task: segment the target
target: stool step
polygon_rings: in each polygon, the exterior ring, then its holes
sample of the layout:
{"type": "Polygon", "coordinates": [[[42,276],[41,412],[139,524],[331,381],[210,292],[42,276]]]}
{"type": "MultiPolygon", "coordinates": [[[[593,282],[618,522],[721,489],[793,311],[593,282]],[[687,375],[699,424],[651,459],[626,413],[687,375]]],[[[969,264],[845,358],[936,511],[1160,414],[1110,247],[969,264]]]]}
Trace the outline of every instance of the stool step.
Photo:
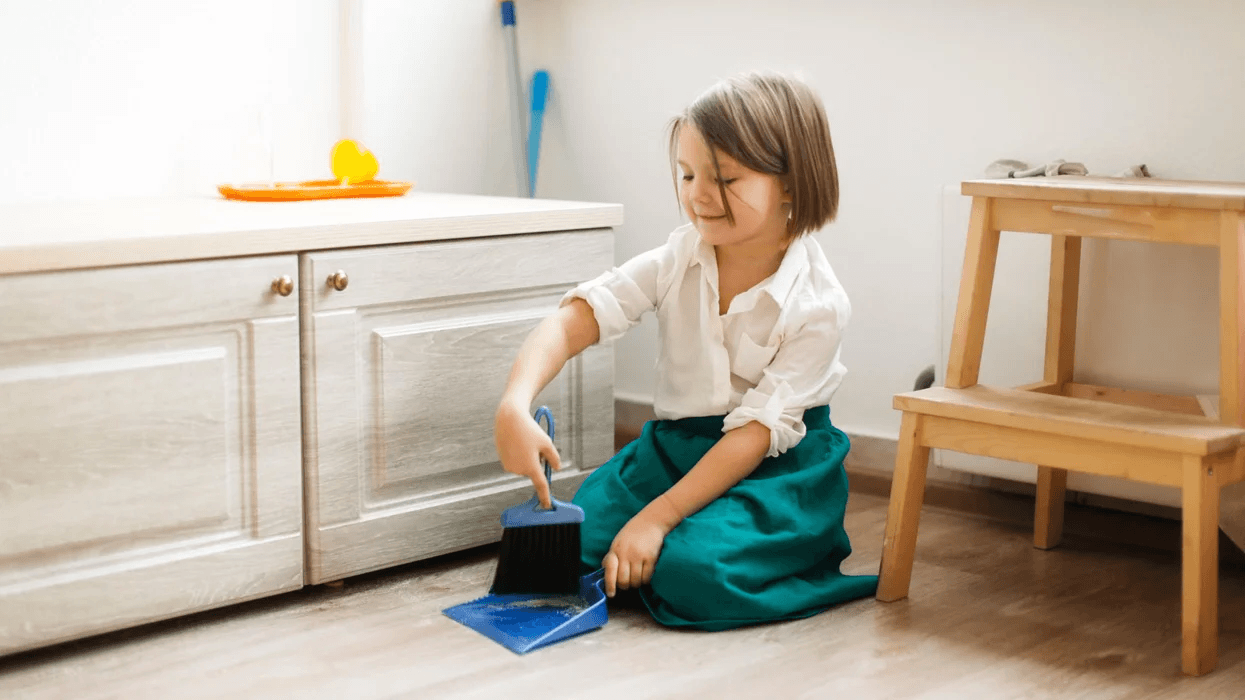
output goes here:
{"type": "Polygon", "coordinates": [[[893,405],[901,411],[1052,434],[1063,435],[1192,455],[1208,455],[1236,449],[1245,437],[1245,430],[1216,422],[1209,418],[1154,409],[984,385],[959,389],[937,387],[895,395],[893,405]]]}

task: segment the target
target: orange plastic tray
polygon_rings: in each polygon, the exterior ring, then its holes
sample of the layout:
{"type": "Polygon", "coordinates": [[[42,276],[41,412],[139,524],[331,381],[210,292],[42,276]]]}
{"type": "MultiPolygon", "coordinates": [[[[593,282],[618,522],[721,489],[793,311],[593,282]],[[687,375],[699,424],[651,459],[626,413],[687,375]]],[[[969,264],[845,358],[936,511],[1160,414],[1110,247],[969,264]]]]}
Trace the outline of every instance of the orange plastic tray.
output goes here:
{"type": "Polygon", "coordinates": [[[409,182],[373,180],[355,184],[343,185],[337,180],[321,180],[286,183],[274,183],[231,185],[221,185],[217,188],[225,198],[249,201],[285,201],[361,197],[383,197],[404,195],[414,184],[409,182]]]}

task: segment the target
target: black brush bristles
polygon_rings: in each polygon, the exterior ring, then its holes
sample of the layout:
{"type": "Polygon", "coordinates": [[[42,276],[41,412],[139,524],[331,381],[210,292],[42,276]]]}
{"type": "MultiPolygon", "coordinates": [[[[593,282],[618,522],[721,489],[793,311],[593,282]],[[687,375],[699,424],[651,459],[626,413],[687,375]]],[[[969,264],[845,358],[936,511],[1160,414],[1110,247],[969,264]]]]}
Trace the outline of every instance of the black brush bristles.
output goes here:
{"type": "Polygon", "coordinates": [[[507,528],[503,530],[497,567],[491,592],[495,594],[576,594],[580,591],[581,525],[577,522],[560,524],[507,528]]]}

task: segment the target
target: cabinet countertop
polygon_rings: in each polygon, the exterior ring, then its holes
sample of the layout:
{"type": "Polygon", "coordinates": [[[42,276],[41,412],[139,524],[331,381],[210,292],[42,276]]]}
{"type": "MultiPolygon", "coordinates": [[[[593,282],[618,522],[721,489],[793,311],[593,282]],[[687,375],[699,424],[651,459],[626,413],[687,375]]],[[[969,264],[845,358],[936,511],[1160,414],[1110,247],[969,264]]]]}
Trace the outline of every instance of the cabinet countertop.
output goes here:
{"type": "Polygon", "coordinates": [[[212,197],[129,199],[71,202],[33,202],[0,206],[0,275],[214,258],[272,254],[501,235],[614,227],[623,223],[623,208],[620,204],[415,192],[401,197],[321,200],[294,202],[244,202],[212,197]]]}

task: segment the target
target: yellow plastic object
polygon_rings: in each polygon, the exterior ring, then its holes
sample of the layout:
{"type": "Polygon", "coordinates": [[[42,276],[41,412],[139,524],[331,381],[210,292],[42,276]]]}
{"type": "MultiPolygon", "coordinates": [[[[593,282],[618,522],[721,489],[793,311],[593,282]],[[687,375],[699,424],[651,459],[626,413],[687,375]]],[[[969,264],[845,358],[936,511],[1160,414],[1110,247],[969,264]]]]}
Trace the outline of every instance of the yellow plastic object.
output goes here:
{"type": "Polygon", "coordinates": [[[343,139],[336,143],[331,152],[331,166],[333,174],[343,185],[365,182],[373,179],[377,175],[379,168],[377,159],[371,152],[360,148],[359,144],[350,139],[343,139]]]}
{"type": "Polygon", "coordinates": [[[217,186],[224,198],[249,201],[284,201],[337,198],[402,196],[414,185],[410,182],[376,180],[378,161],[371,152],[361,149],[358,143],[348,138],[337,142],[331,150],[331,168],[336,179],[298,182],[281,182],[217,186]]]}

